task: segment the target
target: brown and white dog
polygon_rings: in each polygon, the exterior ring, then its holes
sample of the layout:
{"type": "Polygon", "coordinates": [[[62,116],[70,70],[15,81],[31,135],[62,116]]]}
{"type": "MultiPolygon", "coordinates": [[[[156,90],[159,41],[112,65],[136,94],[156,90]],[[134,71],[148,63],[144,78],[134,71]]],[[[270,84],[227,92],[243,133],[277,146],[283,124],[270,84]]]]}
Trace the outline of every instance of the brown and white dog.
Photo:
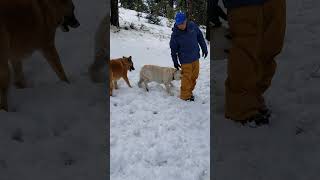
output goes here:
{"type": "Polygon", "coordinates": [[[69,82],[61,64],[59,56],[55,46],[55,36],[57,28],[61,27],[63,31],[68,32],[70,27],[77,28],[80,24],[76,18],[74,12],[74,5],[72,0],[1,0],[0,3],[0,80],[0,110],[2,109],[8,112],[8,107],[7,98],[10,74],[9,63],[12,65],[14,76],[14,83],[19,88],[23,88],[26,86],[22,68],[23,70],[22,60],[31,55],[37,50],[41,52],[57,75],[62,81],[69,82]]]}
{"type": "Polygon", "coordinates": [[[148,83],[151,82],[158,82],[156,83],[164,84],[166,88],[168,94],[172,96],[174,95],[171,91],[171,87],[173,87],[172,81],[175,80],[180,80],[181,78],[181,70],[176,70],[175,68],[167,67],[162,67],[154,65],[144,65],[141,70],[140,73],[140,79],[138,83],[138,85],[141,89],[142,88],[142,84],[144,84],[146,90],[149,91],[148,83]]]}
{"type": "Polygon", "coordinates": [[[112,59],[109,64],[110,66],[109,73],[110,85],[109,90],[110,88],[110,96],[112,96],[113,89],[118,89],[118,86],[117,81],[121,78],[123,78],[129,87],[132,88],[132,87],[130,84],[127,74],[128,71],[132,71],[135,70],[131,55],[130,57],[125,57],[117,59],[112,59]]]}

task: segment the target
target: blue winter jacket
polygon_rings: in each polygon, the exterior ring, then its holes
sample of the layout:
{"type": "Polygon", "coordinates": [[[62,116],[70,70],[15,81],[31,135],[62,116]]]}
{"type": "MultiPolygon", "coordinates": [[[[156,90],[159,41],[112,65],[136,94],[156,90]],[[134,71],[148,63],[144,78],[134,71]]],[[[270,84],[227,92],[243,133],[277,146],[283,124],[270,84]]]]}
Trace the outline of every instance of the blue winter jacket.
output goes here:
{"type": "Polygon", "coordinates": [[[171,53],[172,59],[175,64],[177,64],[179,59],[180,64],[184,64],[191,63],[195,61],[200,59],[200,52],[199,43],[203,53],[208,53],[207,46],[202,33],[198,26],[193,22],[188,20],[186,29],[183,31],[181,30],[175,25],[172,30],[171,38],[170,43],[171,53]]]}
{"type": "MultiPolygon", "coordinates": [[[[230,9],[232,8],[236,8],[241,6],[250,5],[260,5],[267,1],[268,0],[223,0],[223,2],[226,8],[230,9]]],[[[219,0],[212,0],[217,4],[219,0]]]]}

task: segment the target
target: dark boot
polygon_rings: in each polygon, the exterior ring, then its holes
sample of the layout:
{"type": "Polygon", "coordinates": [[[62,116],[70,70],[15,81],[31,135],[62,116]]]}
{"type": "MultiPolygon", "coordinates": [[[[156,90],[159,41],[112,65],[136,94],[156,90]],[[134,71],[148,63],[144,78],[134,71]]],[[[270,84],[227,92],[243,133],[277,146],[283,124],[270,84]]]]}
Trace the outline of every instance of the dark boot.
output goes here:
{"type": "Polygon", "coordinates": [[[193,94],[190,98],[185,100],[186,101],[191,102],[195,101],[193,94]]]}
{"type": "Polygon", "coordinates": [[[256,128],[264,125],[268,125],[269,123],[269,117],[271,117],[266,115],[268,114],[263,114],[259,112],[259,113],[251,117],[244,120],[233,120],[238,123],[239,123],[244,126],[247,126],[252,128],[256,128]]]}

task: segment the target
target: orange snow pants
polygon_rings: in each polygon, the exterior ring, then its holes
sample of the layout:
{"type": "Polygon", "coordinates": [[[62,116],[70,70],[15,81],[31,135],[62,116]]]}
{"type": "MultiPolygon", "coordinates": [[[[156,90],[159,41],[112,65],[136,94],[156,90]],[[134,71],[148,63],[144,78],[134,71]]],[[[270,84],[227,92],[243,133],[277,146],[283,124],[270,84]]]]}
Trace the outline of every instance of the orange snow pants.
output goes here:
{"type": "Polygon", "coordinates": [[[198,79],[199,73],[199,60],[198,60],[188,64],[181,64],[181,68],[182,70],[181,75],[182,73],[181,81],[180,98],[184,100],[186,100],[190,98],[194,89],[196,85],[196,80],[198,79]]]}
{"type": "Polygon", "coordinates": [[[257,114],[259,110],[265,107],[263,93],[270,87],[272,79],[276,70],[276,65],[275,58],[281,51],[283,46],[286,26],[286,4],[285,0],[270,0],[262,5],[256,6],[245,6],[238,8],[230,9],[228,13],[228,18],[232,40],[232,47],[228,59],[227,75],[228,76],[225,82],[225,117],[235,120],[244,120],[252,116],[257,114]]]}

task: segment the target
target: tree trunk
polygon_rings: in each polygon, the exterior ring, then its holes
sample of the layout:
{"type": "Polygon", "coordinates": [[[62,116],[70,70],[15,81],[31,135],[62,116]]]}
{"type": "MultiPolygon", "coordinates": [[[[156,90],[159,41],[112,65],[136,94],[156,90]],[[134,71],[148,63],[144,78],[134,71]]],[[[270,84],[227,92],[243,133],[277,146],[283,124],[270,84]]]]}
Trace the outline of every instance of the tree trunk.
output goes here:
{"type": "Polygon", "coordinates": [[[112,26],[113,25],[117,27],[119,27],[119,11],[118,4],[118,0],[111,0],[111,18],[110,22],[112,26]]]}
{"type": "Polygon", "coordinates": [[[211,30],[210,25],[210,21],[212,17],[211,18],[212,14],[211,12],[213,9],[213,2],[210,0],[208,0],[207,3],[207,11],[206,26],[206,38],[209,42],[210,40],[210,28],[211,30]]]}
{"type": "Polygon", "coordinates": [[[192,8],[192,0],[186,0],[187,14],[189,20],[194,20],[192,8]]]}

